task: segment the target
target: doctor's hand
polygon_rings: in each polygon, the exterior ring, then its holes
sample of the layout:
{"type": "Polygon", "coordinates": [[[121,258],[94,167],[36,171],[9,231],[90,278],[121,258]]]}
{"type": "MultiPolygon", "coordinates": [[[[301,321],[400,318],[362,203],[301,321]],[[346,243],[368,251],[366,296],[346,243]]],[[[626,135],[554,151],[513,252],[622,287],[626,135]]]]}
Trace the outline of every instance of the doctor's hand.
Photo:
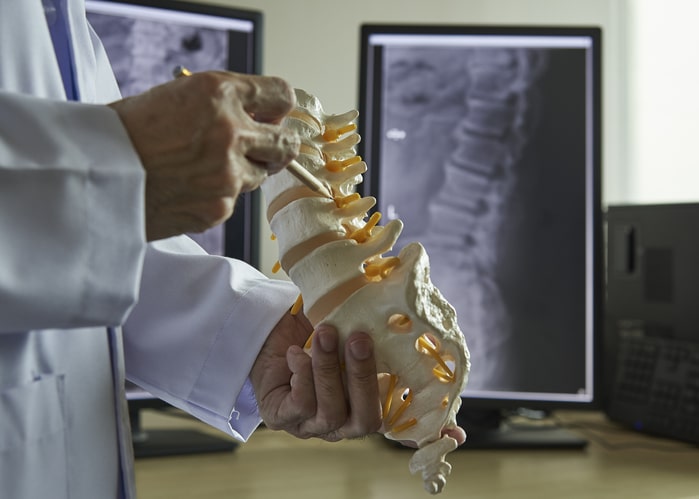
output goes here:
{"type": "Polygon", "coordinates": [[[256,395],[261,416],[267,427],[276,430],[283,430],[300,438],[317,437],[329,441],[361,437],[379,430],[381,423],[381,410],[372,338],[363,333],[354,333],[347,341],[343,352],[338,351],[338,332],[330,326],[319,325],[313,337],[311,357],[301,347],[313,330],[310,324],[302,315],[294,316],[287,314],[282,318],[268,338],[253,367],[250,377],[256,395]]]}
{"type": "Polygon", "coordinates": [[[295,132],[280,126],[280,121],[295,107],[295,95],[288,83],[278,78],[213,71],[194,74],[186,78],[179,78],[140,94],[110,104],[122,121],[146,171],[146,236],[149,241],[189,232],[200,232],[222,222],[232,214],[239,193],[256,189],[267,176],[280,170],[298,154],[300,141],[295,132]]]}

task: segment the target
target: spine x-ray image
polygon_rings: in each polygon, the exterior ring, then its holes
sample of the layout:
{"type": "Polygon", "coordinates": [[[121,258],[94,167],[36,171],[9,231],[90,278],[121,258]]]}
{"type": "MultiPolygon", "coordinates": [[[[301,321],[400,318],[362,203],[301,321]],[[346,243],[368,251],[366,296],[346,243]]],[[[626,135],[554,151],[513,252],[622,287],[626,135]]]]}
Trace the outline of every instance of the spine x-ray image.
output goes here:
{"type": "Polygon", "coordinates": [[[172,78],[174,67],[181,65],[194,72],[209,70],[225,70],[228,65],[228,31],[163,22],[144,19],[126,18],[112,15],[91,13],[88,17],[91,24],[100,37],[106,49],[123,96],[129,96],[143,92],[154,86],[165,82],[172,78]]]}
{"type": "Polygon", "coordinates": [[[396,250],[411,241],[421,241],[430,255],[432,281],[455,307],[474,362],[467,390],[560,391],[574,393],[585,385],[583,364],[576,379],[548,379],[549,372],[571,372],[571,368],[556,370],[557,363],[576,362],[581,356],[566,353],[586,347],[569,338],[584,338],[584,334],[568,335],[569,328],[585,328],[585,283],[586,61],[584,49],[481,47],[386,46],[383,53],[382,128],[379,209],[387,218],[401,218],[406,225],[396,250]]]}

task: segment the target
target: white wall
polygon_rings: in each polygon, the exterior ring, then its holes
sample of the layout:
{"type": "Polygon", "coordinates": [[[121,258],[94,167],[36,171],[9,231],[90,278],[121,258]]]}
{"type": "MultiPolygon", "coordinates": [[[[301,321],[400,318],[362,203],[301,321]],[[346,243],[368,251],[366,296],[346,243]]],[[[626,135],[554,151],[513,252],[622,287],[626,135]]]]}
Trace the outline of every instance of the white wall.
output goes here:
{"type": "MultiPolygon", "coordinates": [[[[266,74],[282,76],[295,86],[303,88],[318,96],[329,113],[339,113],[357,107],[358,78],[359,26],[365,22],[384,23],[408,22],[413,23],[594,25],[603,28],[604,71],[603,76],[604,108],[604,128],[605,200],[614,202],[628,198],[629,191],[626,155],[625,114],[626,97],[625,84],[626,69],[623,54],[625,39],[625,9],[627,0],[353,0],[349,1],[327,0],[197,0],[224,5],[261,10],[265,16],[264,51],[264,70],[266,74]]],[[[267,272],[276,260],[276,247],[269,239],[269,230],[262,230],[262,270],[267,272]]]]}
{"type": "Polygon", "coordinates": [[[628,62],[629,72],[628,83],[628,144],[629,156],[628,197],[630,201],[646,203],[656,202],[699,201],[699,67],[697,53],[699,49],[699,3],[695,0],[629,0],[628,62]]]}

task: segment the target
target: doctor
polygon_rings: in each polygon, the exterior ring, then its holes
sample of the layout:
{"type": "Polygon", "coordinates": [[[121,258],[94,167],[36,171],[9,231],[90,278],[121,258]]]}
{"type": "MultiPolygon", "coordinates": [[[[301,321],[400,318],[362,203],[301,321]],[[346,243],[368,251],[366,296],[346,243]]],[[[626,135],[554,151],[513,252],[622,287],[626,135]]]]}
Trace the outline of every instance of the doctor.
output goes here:
{"type": "Polygon", "coordinates": [[[298,153],[298,139],[277,125],[294,104],[291,89],[280,79],[209,72],[169,83],[122,101],[102,46],[86,22],[83,0],[1,0],[0,5],[0,497],[10,499],[110,499],[135,497],[129,428],[123,392],[124,376],[174,405],[244,441],[260,422],[303,438],[320,437],[331,441],[375,432],[381,422],[372,343],[366,334],[355,334],[340,353],[335,330],[320,326],[314,340],[312,361],[300,348],[311,330],[305,319],[287,314],[298,291],[289,283],[270,280],[241,262],[208,255],[181,232],[203,230],[229,217],[239,192],[256,188],[266,175],[275,173],[298,153]],[[343,384],[339,357],[344,361],[348,380],[343,384]]]}

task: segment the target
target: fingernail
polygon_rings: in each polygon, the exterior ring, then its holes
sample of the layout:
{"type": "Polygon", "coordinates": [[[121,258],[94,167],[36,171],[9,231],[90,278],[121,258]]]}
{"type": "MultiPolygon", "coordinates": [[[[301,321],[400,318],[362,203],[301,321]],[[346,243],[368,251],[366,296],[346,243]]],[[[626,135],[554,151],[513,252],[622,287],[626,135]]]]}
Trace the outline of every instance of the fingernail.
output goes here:
{"type": "Polygon", "coordinates": [[[323,351],[327,353],[331,353],[336,351],[338,341],[337,336],[334,332],[324,329],[318,330],[316,332],[320,346],[323,351]]]}
{"type": "Polygon", "coordinates": [[[357,360],[366,360],[372,355],[373,347],[372,342],[367,338],[362,339],[356,339],[350,342],[350,351],[353,357],[357,360]]]}

